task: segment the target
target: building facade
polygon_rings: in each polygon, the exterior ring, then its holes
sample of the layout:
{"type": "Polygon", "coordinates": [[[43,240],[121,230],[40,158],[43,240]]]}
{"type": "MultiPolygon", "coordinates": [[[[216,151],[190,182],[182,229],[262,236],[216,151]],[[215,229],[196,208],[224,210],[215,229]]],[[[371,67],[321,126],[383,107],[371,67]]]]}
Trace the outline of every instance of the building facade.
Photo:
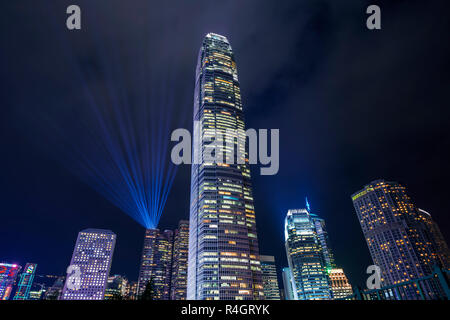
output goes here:
{"type": "Polygon", "coordinates": [[[138,298],[143,295],[145,290],[148,285],[151,286],[152,292],[151,300],[170,300],[170,294],[171,279],[172,265],[173,237],[173,231],[169,230],[166,230],[162,232],[158,229],[147,229],[145,232],[144,244],[141,258],[141,262],[138,281],[138,298]]]}
{"type": "Polygon", "coordinates": [[[265,300],[280,300],[280,291],[279,287],[278,282],[277,270],[275,262],[275,257],[273,256],[260,255],[261,266],[262,272],[262,276],[264,292],[264,296],[265,300]]]}
{"type": "Polygon", "coordinates": [[[46,300],[58,300],[61,298],[61,294],[64,287],[65,282],[65,278],[64,276],[63,276],[56,277],[56,281],[55,279],[51,287],[50,285],[44,294],[43,299],[46,300]]]}
{"type": "Polygon", "coordinates": [[[448,245],[438,225],[432,217],[431,214],[424,210],[418,209],[420,217],[424,223],[428,231],[430,237],[435,247],[436,257],[435,258],[438,262],[439,267],[448,270],[450,269],[450,250],[448,245]]]}
{"type": "Polygon", "coordinates": [[[108,277],[107,283],[107,287],[105,291],[105,300],[121,300],[125,299],[126,295],[127,285],[128,287],[128,281],[125,277],[118,275],[115,275],[108,277]]]}
{"type": "Polygon", "coordinates": [[[251,182],[247,152],[245,148],[245,124],[236,64],[233,52],[227,38],[210,32],[204,39],[199,52],[195,82],[194,105],[194,116],[193,161],[191,173],[190,232],[189,245],[187,298],[191,300],[247,300],[263,298],[263,288],[251,182]],[[211,161],[210,157],[213,153],[219,161],[211,161]],[[224,146],[223,141],[231,142],[232,147],[224,146]],[[225,154],[227,160],[219,156],[225,154]],[[224,140],[216,139],[220,135],[224,140]],[[233,135],[230,131],[238,132],[233,135]]]}
{"type": "Polygon", "coordinates": [[[189,221],[185,220],[181,220],[178,225],[178,227],[175,231],[174,242],[173,256],[172,275],[171,296],[171,300],[186,300],[187,292],[187,276],[188,258],[188,254],[189,246],[188,248],[189,234],[189,221]]]}
{"type": "Polygon", "coordinates": [[[24,270],[20,276],[17,289],[13,299],[16,300],[28,300],[30,297],[30,292],[33,282],[35,275],[37,264],[33,263],[27,263],[25,266],[24,270]]]}
{"type": "MultiPolygon", "coordinates": [[[[418,210],[406,192],[406,188],[398,183],[381,180],[375,180],[356,193],[352,195],[353,204],[365,238],[374,264],[381,268],[381,287],[391,285],[421,277],[431,274],[433,267],[437,262],[435,249],[433,243],[428,234],[427,228],[418,210]]],[[[401,293],[403,299],[416,299],[420,296],[416,287],[410,286],[401,293]]],[[[422,289],[429,297],[435,297],[438,289],[434,287],[432,283],[426,283],[422,289]]]]}
{"type": "Polygon", "coordinates": [[[294,300],[326,300],[331,299],[331,293],[330,282],[327,271],[327,266],[323,249],[316,228],[316,218],[309,213],[307,209],[294,209],[288,211],[285,221],[285,244],[287,257],[292,276],[294,289],[294,300]]]}
{"type": "Polygon", "coordinates": [[[116,236],[111,230],[93,229],[86,229],[79,232],[69,268],[72,273],[68,274],[61,295],[61,300],[103,300],[113,256],[116,240],[116,236]]]}
{"type": "Polygon", "coordinates": [[[353,291],[351,286],[345,274],[343,269],[339,268],[335,268],[330,270],[329,275],[331,283],[331,287],[333,296],[333,299],[337,299],[344,298],[353,294],[353,291]]]}
{"type": "Polygon", "coordinates": [[[283,291],[284,293],[284,299],[287,300],[295,300],[293,279],[291,271],[289,267],[286,267],[282,269],[282,277],[284,289],[283,291]]]}
{"type": "Polygon", "coordinates": [[[21,266],[16,264],[0,263],[0,300],[9,300],[17,277],[21,269],[21,266]]]}

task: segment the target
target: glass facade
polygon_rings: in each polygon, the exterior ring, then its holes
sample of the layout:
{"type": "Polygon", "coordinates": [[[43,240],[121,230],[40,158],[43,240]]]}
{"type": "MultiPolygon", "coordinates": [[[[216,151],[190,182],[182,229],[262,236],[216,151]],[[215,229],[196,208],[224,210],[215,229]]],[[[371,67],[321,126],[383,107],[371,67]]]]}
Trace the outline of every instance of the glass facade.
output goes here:
{"type": "Polygon", "coordinates": [[[280,292],[278,284],[277,269],[275,263],[275,256],[270,256],[260,255],[261,266],[262,270],[262,274],[264,293],[265,300],[280,300],[280,292]]]}
{"type": "Polygon", "coordinates": [[[325,260],[325,256],[319,236],[316,227],[316,218],[309,213],[307,209],[294,209],[288,211],[285,221],[285,242],[287,257],[292,276],[294,289],[294,300],[326,300],[331,299],[331,292],[330,283],[327,271],[327,264],[325,260]]]}
{"type": "Polygon", "coordinates": [[[188,252],[189,230],[189,221],[181,220],[178,225],[178,227],[175,231],[173,257],[172,275],[171,298],[173,300],[186,300],[187,290],[187,280],[188,252]]]}
{"type": "Polygon", "coordinates": [[[291,270],[287,267],[286,267],[282,269],[282,277],[284,289],[284,299],[287,300],[295,300],[294,293],[294,287],[291,270]]]}
{"type": "MultiPolygon", "coordinates": [[[[436,254],[432,240],[427,233],[427,228],[421,213],[417,209],[406,192],[406,188],[396,182],[389,182],[382,180],[376,180],[367,185],[361,190],[352,195],[353,203],[374,264],[381,268],[381,286],[393,285],[431,274],[433,265],[437,263],[436,254]]],[[[403,299],[419,299],[419,289],[415,286],[410,286],[401,293],[403,299]]],[[[432,297],[438,289],[431,284],[424,284],[423,290],[432,297]]]]}
{"type": "Polygon", "coordinates": [[[230,44],[224,36],[208,33],[204,39],[199,52],[195,82],[194,105],[194,132],[193,153],[194,161],[191,174],[190,230],[189,241],[188,284],[187,298],[195,300],[247,300],[263,298],[263,290],[254,207],[247,152],[245,148],[245,124],[236,64],[230,44]],[[206,155],[214,153],[210,149],[215,149],[218,154],[230,152],[229,145],[233,146],[233,155],[227,154],[232,161],[196,161],[196,159],[207,159],[206,155]],[[224,137],[223,141],[215,140],[218,135],[224,137]],[[237,134],[229,134],[230,130],[234,130],[237,134]]]}
{"type": "Polygon", "coordinates": [[[86,229],[79,232],[74,251],[72,257],[70,265],[79,267],[80,273],[80,288],[70,285],[72,278],[77,274],[68,275],[61,296],[61,300],[103,300],[104,296],[112,260],[116,240],[116,236],[111,230],[91,229],[86,229]]]}
{"type": "Polygon", "coordinates": [[[171,275],[172,265],[173,235],[173,231],[169,230],[162,232],[158,229],[147,229],[145,235],[138,281],[138,297],[143,294],[148,283],[151,282],[152,290],[152,300],[169,300],[170,296],[171,275]]]}

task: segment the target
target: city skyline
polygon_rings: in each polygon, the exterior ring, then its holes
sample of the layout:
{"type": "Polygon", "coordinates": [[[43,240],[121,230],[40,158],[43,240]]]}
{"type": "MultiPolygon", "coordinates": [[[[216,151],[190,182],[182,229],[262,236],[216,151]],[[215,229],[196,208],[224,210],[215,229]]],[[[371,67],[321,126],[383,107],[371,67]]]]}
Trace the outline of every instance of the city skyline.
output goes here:
{"type": "MultiPolygon", "coordinates": [[[[150,87],[173,96],[175,108],[171,115],[182,123],[169,124],[170,129],[181,127],[191,129],[192,95],[194,88],[193,74],[199,46],[207,32],[225,35],[232,43],[237,63],[247,127],[256,128],[280,128],[280,172],[274,177],[256,175],[258,167],[252,165],[252,184],[260,253],[275,256],[279,269],[287,266],[283,237],[283,220],[288,209],[303,207],[305,195],[310,201],[313,212],[325,220],[336,265],[344,270],[351,284],[363,284],[367,276],[365,268],[373,263],[349,195],[376,179],[398,182],[404,185],[432,232],[448,241],[450,226],[448,215],[450,205],[446,200],[446,182],[449,176],[446,152],[448,111],[445,107],[446,82],[436,80],[449,70],[446,58],[450,50],[432,30],[449,24],[438,12],[445,12],[445,6],[437,3],[384,5],[389,15],[383,22],[383,32],[373,33],[364,28],[365,7],[361,4],[326,1],[316,3],[288,1],[278,4],[252,2],[244,4],[196,4],[176,7],[187,14],[179,17],[164,3],[149,10],[144,1],[137,0],[138,5],[129,7],[114,1],[107,13],[95,2],[82,7],[87,13],[80,36],[55,27],[61,19],[56,12],[66,12],[63,4],[56,3],[54,13],[33,4],[25,9],[9,2],[6,6],[12,12],[4,19],[13,32],[2,55],[5,66],[2,71],[2,84],[7,95],[3,104],[6,111],[0,121],[0,140],[4,151],[0,160],[4,173],[0,182],[3,205],[1,240],[3,244],[1,261],[22,266],[36,262],[38,274],[64,275],[79,231],[92,227],[110,229],[119,236],[110,273],[124,275],[131,281],[137,280],[144,228],[100,195],[72,170],[73,163],[59,155],[61,145],[48,138],[55,135],[68,146],[93,138],[88,130],[75,130],[71,123],[79,123],[89,118],[84,84],[92,89],[96,99],[105,91],[97,86],[102,83],[113,83],[124,90],[117,92],[133,102],[137,94],[150,87]],[[419,18],[431,24],[429,29],[416,28],[415,23],[419,18]],[[40,32],[30,32],[30,25],[41,25],[40,32]],[[85,82],[78,80],[78,71],[88,75],[85,82]],[[143,81],[138,69],[152,76],[143,81]],[[112,76],[101,78],[110,69],[112,76]],[[28,27],[16,21],[29,21],[28,27]],[[428,68],[419,69],[425,60],[428,68]],[[169,25],[163,21],[176,21],[169,25]]],[[[190,166],[179,166],[158,229],[175,229],[178,221],[189,217],[190,166]]]]}
{"type": "MultiPolygon", "coordinates": [[[[1,271],[0,292],[7,295],[3,299],[25,300],[56,299],[120,300],[125,299],[142,299],[143,287],[150,280],[152,288],[151,300],[186,300],[187,261],[189,222],[180,219],[177,229],[161,232],[157,229],[146,229],[138,282],[131,281],[120,275],[109,276],[116,236],[111,230],[86,229],[79,232],[72,258],[71,265],[80,268],[82,291],[68,290],[68,283],[77,284],[70,280],[76,272],[61,281],[59,277],[45,275],[56,280],[52,286],[41,285],[38,292],[32,278],[43,276],[35,274],[37,263],[28,263],[20,274],[21,266],[16,264],[0,263],[1,271]],[[50,292],[60,281],[60,291],[56,295],[50,292]],[[88,284],[95,284],[91,289],[88,284]]],[[[363,231],[367,235],[368,247],[375,264],[381,268],[381,287],[426,277],[437,271],[435,267],[447,269],[450,252],[441,232],[429,213],[416,207],[403,185],[379,179],[371,182],[351,196],[363,231]],[[397,264],[398,273],[390,269],[392,265],[391,260],[397,264]],[[393,251],[388,256],[382,257],[385,251],[393,251]],[[399,225],[397,219],[405,220],[399,225]],[[408,269],[411,275],[404,273],[408,269]]],[[[260,255],[265,300],[326,300],[343,298],[353,294],[360,284],[350,284],[342,268],[336,267],[324,220],[312,212],[309,202],[305,198],[306,208],[289,210],[285,222],[286,253],[289,263],[288,269],[276,264],[274,256],[260,255]],[[283,287],[277,285],[281,275],[283,287]],[[303,288],[316,288],[309,292],[303,288]],[[324,278],[319,281],[319,272],[324,278]]],[[[443,294],[439,282],[425,282],[421,284],[421,292],[407,285],[398,298],[396,293],[389,293],[394,298],[418,299],[424,294],[434,300],[443,294]]]]}

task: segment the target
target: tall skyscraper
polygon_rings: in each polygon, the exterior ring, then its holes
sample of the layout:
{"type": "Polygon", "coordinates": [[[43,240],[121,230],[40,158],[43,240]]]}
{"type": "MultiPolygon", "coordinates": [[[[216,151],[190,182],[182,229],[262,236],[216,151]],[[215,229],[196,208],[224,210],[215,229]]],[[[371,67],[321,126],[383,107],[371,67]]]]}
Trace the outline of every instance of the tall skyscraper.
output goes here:
{"type": "Polygon", "coordinates": [[[158,229],[147,229],[145,232],[144,244],[142,254],[138,282],[138,297],[144,294],[147,285],[150,285],[152,289],[152,300],[170,300],[171,273],[172,269],[173,232],[169,230],[162,232],[158,229]]]}
{"type": "Polygon", "coordinates": [[[280,300],[280,292],[278,284],[277,270],[275,262],[275,257],[273,256],[260,255],[260,259],[261,263],[263,284],[264,292],[264,296],[265,300],[280,300]]]}
{"type": "Polygon", "coordinates": [[[61,296],[61,300],[103,300],[112,260],[116,240],[116,236],[111,230],[93,229],[86,229],[79,232],[78,236],[70,264],[73,268],[73,273],[68,275],[61,296]]]}
{"type": "Polygon", "coordinates": [[[433,243],[434,243],[436,255],[437,255],[435,259],[439,262],[439,266],[449,271],[450,267],[450,250],[448,245],[442,233],[441,232],[439,227],[432,217],[431,214],[422,209],[418,209],[421,218],[424,222],[428,231],[433,243]]]}
{"type": "Polygon", "coordinates": [[[173,256],[172,275],[171,296],[171,300],[186,300],[187,290],[187,277],[188,255],[189,227],[189,221],[181,220],[178,225],[178,227],[175,231],[174,242],[173,256]]]}
{"type": "Polygon", "coordinates": [[[20,277],[17,289],[13,299],[16,300],[28,300],[29,298],[30,290],[33,283],[34,278],[36,269],[37,268],[37,264],[33,263],[27,263],[20,277]]]}
{"type": "Polygon", "coordinates": [[[290,268],[286,267],[282,269],[282,277],[284,289],[284,294],[285,300],[295,300],[294,291],[294,284],[292,274],[290,268]]]}
{"type": "Polygon", "coordinates": [[[65,276],[61,276],[56,278],[53,283],[46,291],[44,294],[44,300],[59,300],[61,296],[62,291],[64,287],[65,281],[65,276]]]}
{"type": "Polygon", "coordinates": [[[307,209],[294,209],[288,211],[285,221],[285,243],[288,262],[293,277],[294,293],[294,298],[300,300],[318,300],[331,299],[331,294],[330,281],[327,272],[327,266],[321,242],[316,229],[316,217],[310,215],[307,209]]]}
{"type": "Polygon", "coordinates": [[[190,229],[189,242],[188,283],[187,298],[191,300],[246,300],[263,298],[263,289],[251,182],[247,151],[242,149],[242,139],[245,143],[245,137],[242,133],[245,127],[236,63],[232,49],[226,37],[209,32],[204,39],[199,53],[195,79],[193,158],[191,177],[190,229]],[[225,153],[231,161],[213,161],[207,160],[215,146],[215,156],[225,153]],[[230,142],[238,149],[231,158],[231,151],[219,140],[214,138],[223,134],[225,141],[230,142]],[[229,134],[230,130],[239,130],[237,134],[229,134]]]}
{"type": "Polygon", "coordinates": [[[335,268],[330,270],[329,275],[331,283],[331,287],[333,295],[333,299],[335,299],[344,298],[353,294],[353,291],[351,286],[345,274],[343,269],[337,268],[335,268]]]}
{"type": "Polygon", "coordinates": [[[8,300],[12,292],[13,287],[16,280],[17,276],[21,269],[21,266],[16,264],[0,263],[0,300],[8,300]]]}
{"type": "MultiPolygon", "coordinates": [[[[431,274],[433,266],[437,262],[433,244],[427,233],[427,228],[418,210],[406,192],[406,188],[396,182],[388,182],[384,180],[376,180],[367,185],[361,190],[352,195],[352,200],[374,264],[381,268],[381,287],[391,285],[431,274]]],[[[420,296],[416,287],[410,286],[401,293],[403,299],[416,299],[420,296]]],[[[436,290],[431,283],[425,283],[423,289],[427,295],[435,298],[436,290]]]]}

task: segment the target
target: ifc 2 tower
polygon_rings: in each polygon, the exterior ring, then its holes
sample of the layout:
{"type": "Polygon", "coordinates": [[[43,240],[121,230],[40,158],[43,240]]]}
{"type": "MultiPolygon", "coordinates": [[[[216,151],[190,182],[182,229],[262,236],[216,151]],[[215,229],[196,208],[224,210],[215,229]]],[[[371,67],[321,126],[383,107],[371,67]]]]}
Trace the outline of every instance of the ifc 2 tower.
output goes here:
{"type": "MultiPolygon", "coordinates": [[[[187,300],[246,300],[263,299],[263,287],[250,174],[247,151],[234,153],[234,162],[226,161],[204,161],[204,156],[211,146],[210,142],[220,133],[225,141],[234,143],[234,148],[242,148],[242,143],[237,143],[236,139],[245,139],[245,135],[234,136],[229,134],[230,130],[245,131],[245,125],[236,65],[232,49],[226,37],[209,32],[204,39],[199,52],[195,81],[194,106],[194,124],[193,155],[203,160],[192,163],[191,175],[190,225],[188,271],[187,300]],[[238,154],[245,155],[245,159],[237,160],[238,154]]],[[[228,147],[221,143],[219,149],[225,154],[228,147]]]]}

